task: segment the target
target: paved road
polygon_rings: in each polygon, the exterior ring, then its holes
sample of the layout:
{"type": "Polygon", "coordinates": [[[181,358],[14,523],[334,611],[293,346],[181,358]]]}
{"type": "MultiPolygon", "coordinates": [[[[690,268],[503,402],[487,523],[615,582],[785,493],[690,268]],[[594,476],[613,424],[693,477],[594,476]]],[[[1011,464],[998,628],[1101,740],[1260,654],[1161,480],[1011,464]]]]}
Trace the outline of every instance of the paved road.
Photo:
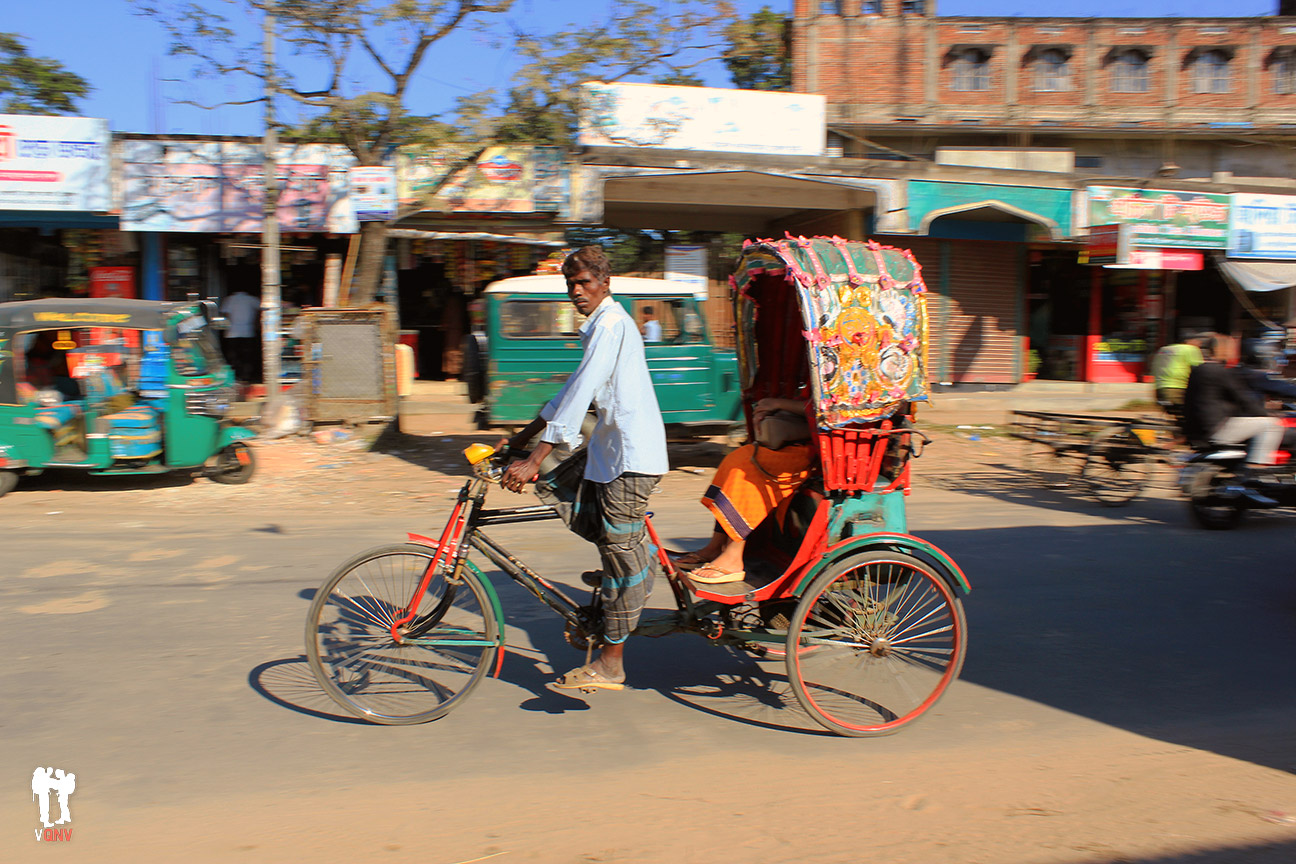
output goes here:
{"type": "MultiPolygon", "coordinates": [[[[796,706],[781,669],[684,635],[632,645],[632,690],[574,699],[547,691],[543,682],[579,661],[548,612],[510,584],[502,590],[513,646],[502,672],[444,720],[418,727],[374,727],[343,718],[316,688],[302,658],[302,622],[312,591],[335,563],[366,546],[400,539],[402,529],[430,530],[456,484],[449,451],[406,441],[394,456],[370,457],[285,442],[262,449],[267,470],[248,488],[165,481],[137,484],[42,479],[1,500],[0,638],[6,648],[0,714],[0,860],[149,861],[589,861],[930,862],[1289,861],[1296,858],[1296,581],[1292,516],[1268,515],[1229,535],[1197,531],[1167,490],[1122,510],[1101,509],[1064,491],[1041,491],[1015,467],[1010,445],[948,440],[944,455],[926,463],[910,505],[911,528],[950,551],[969,572],[971,647],[963,678],[921,724],[889,739],[849,740],[821,734],[796,706]],[[76,772],[71,840],[55,851],[38,846],[29,782],[37,764],[76,772]]],[[[596,561],[592,550],[545,523],[498,531],[544,573],[573,574],[596,561]]],[[[708,527],[695,500],[707,477],[675,471],[653,507],[665,537],[698,542],[708,527]]],[[[706,452],[683,452],[674,463],[708,465],[706,452]]]]}

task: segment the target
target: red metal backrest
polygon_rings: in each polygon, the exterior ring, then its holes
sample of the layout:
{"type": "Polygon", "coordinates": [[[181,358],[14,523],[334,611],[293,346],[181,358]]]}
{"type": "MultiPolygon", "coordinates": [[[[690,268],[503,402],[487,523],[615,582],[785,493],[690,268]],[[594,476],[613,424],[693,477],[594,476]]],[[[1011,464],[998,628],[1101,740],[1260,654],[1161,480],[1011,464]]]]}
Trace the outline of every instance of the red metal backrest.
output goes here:
{"type": "Polygon", "coordinates": [[[819,452],[824,485],[827,490],[889,492],[901,488],[907,496],[910,486],[908,450],[903,447],[909,442],[901,437],[903,465],[882,489],[877,487],[888,447],[897,436],[908,436],[910,429],[894,426],[889,419],[873,425],[815,431],[815,438],[819,452]]]}

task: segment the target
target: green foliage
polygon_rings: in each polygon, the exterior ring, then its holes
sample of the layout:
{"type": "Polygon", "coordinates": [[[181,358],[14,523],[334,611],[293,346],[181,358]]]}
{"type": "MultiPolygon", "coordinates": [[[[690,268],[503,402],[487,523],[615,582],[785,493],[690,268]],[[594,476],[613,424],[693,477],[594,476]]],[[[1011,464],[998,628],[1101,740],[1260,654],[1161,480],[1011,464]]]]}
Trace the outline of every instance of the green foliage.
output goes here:
{"type": "Polygon", "coordinates": [[[725,34],[729,43],[722,58],[736,87],[745,89],[785,91],[791,88],[790,22],[782,15],[765,6],[747,18],[733,22],[726,29],[725,34]]]}
{"type": "Polygon", "coordinates": [[[53,59],[31,56],[19,35],[10,33],[0,33],[0,113],[21,114],[73,114],[77,112],[76,99],[85,97],[91,90],[90,85],[81,77],[64,69],[61,63],[53,59]]]}
{"type": "Polygon", "coordinates": [[[196,74],[215,77],[242,74],[258,79],[278,98],[298,102],[310,119],[292,132],[346,145],[362,165],[380,165],[392,146],[409,143],[437,143],[454,130],[433,118],[410,115],[406,103],[408,86],[435,46],[450,34],[508,11],[515,0],[232,0],[131,0],[139,13],[155,18],[171,34],[171,54],[194,58],[196,74]],[[241,37],[234,25],[236,20],[258,20],[269,10],[275,14],[276,63],[267,69],[262,59],[260,38],[241,37]],[[356,79],[382,82],[376,89],[356,92],[356,79]]]}

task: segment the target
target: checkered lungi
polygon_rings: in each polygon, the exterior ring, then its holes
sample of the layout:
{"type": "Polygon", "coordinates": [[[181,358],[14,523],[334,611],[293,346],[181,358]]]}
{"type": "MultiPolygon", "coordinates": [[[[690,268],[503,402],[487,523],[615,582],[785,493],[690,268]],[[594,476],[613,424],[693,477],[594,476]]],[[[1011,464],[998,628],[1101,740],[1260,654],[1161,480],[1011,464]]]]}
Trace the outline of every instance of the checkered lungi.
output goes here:
{"type": "Polygon", "coordinates": [[[607,483],[584,480],[586,451],[582,449],[539,478],[535,486],[537,496],[556,510],[572,532],[595,544],[602,559],[604,576],[601,589],[604,619],[604,642],[623,643],[634,629],[649,597],[658,568],[657,549],[649,542],[645,524],[649,496],[659,481],[659,476],[627,472],[607,483]]]}

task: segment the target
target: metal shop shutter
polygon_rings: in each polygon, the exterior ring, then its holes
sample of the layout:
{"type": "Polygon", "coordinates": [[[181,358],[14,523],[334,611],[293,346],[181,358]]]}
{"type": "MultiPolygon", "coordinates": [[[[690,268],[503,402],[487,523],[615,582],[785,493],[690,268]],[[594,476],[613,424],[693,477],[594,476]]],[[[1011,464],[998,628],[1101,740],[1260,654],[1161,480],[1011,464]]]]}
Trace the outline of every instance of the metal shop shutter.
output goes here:
{"type": "Polygon", "coordinates": [[[944,368],[953,382],[976,383],[1016,383],[1019,379],[1020,338],[1018,332],[1020,285],[1022,277],[1023,248],[1016,243],[949,240],[948,269],[949,296],[942,312],[944,368]]]}

